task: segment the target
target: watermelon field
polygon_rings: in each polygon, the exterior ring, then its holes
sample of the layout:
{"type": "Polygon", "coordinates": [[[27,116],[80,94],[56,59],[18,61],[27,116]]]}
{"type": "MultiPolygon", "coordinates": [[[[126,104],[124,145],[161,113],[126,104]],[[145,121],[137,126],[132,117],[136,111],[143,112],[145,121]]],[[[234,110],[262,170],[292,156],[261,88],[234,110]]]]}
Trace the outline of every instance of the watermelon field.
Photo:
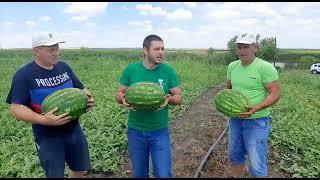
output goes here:
{"type": "MultiPolygon", "coordinates": [[[[124,160],[123,154],[127,149],[127,138],[126,134],[127,122],[127,111],[118,104],[114,98],[121,72],[128,64],[142,60],[143,56],[142,50],[136,49],[111,49],[101,50],[81,49],[79,50],[61,50],[61,59],[72,67],[74,72],[90,92],[94,95],[95,103],[93,110],[83,115],[80,120],[85,134],[88,139],[91,161],[94,171],[117,172],[124,160]]],[[[287,172],[293,177],[320,177],[320,86],[320,75],[314,75],[309,73],[308,69],[279,69],[279,75],[282,89],[281,98],[277,104],[271,108],[272,126],[270,140],[273,152],[270,161],[277,162],[278,168],[287,172]]],[[[0,128],[0,177],[44,177],[44,173],[40,166],[34,142],[30,124],[16,120],[11,116],[8,105],[5,101],[11,84],[11,80],[15,71],[32,60],[32,53],[30,49],[21,49],[17,50],[0,50],[0,73],[1,77],[0,82],[0,128]]],[[[217,86],[225,81],[227,65],[222,63],[217,59],[209,59],[206,53],[196,51],[182,52],[176,50],[167,52],[164,62],[175,68],[181,83],[182,95],[184,99],[183,105],[176,107],[170,107],[170,119],[174,122],[177,117],[181,117],[191,104],[195,100],[210,87],[217,86]]]]}

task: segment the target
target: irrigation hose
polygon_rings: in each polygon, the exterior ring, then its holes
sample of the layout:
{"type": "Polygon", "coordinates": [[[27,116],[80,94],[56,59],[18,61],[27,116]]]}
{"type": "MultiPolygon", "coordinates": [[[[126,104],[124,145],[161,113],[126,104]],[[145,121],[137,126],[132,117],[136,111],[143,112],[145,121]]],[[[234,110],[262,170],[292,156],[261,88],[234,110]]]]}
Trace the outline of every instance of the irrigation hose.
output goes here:
{"type": "Polygon", "coordinates": [[[227,125],[223,132],[222,132],[218,138],[212,145],[209,149],[208,151],[202,160],[195,173],[193,177],[194,178],[198,178],[200,176],[200,172],[202,169],[208,158],[215,147],[222,138],[228,129],[228,125],[227,125]]]}

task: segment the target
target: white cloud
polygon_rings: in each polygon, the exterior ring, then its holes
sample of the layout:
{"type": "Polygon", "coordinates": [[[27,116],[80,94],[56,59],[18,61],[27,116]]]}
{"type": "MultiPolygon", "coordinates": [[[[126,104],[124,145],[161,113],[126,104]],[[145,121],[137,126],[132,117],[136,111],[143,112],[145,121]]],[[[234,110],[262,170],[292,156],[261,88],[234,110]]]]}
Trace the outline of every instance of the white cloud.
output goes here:
{"type": "Polygon", "coordinates": [[[283,4],[282,8],[280,11],[283,15],[294,16],[300,16],[300,14],[309,14],[313,16],[319,16],[320,14],[319,7],[320,9],[320,3],[318,2],[310,2],[306,3],[302,2],[293,2],[289,3],[283,4]]]}
{"type": "Polygon", "coordinates": [[[248,26],[251,27],[258,26],[260,22],[258,19],[252,18],[247,18],[243,19],[235,21],[239,26],[244,26],[244,27],[248,26]]]}
{"type": "Polygon", "coordinates": [[[102,36],[98,36],[91,31],[86,31],[72,30],[74,31],[70,31],[61,33],[61,39],[62,39],[67,42],[61,44],[62,49],[64,47],[83,47],[81,46],[88,47],[93,47],[93,44],[91,44],[95,42],[95,39],[97,42],[100,41],[102,36]],[[79,38],[80,37],[82,38],[79,38]]]}
{"type": "Polygon", "coordinates": [[[148,11],[152,10],[152,5],[148,4],[139,4],[135,6],[137,7],[136,8],[139,10],[144,11],[148,11]]]}
{"type": "Polygon", "coordinates": [[[305,31],[310,31],[316,28],[314,27],[317,27],[317,24],[313,21],[315,20],[302,18],[298,18],[293,21],[288,24],[290,24],[292,29],[295,28],[301,28],[305,31]]]}
{"type": "Polygon", "coordinates": [[[10,25],[8,26],[13,25],[14,25],[14,22],[8,21],[3,22],[4,25],[10,25]]]}
{"type": "Polygon", "coordinates": [[[40,20],[43,21],[50,21],[51,19],[51,17],[49,16],[44,16],[40,17],[40,20]]]}
{"type": "Polygon", "coordinates": [[[268,27],[269,29],[273,29],[281,27],[280,24],[282,24],[282,25],[287,22],[287,20],[284,16],[280,15],[275,16],[274,18],[270,19],[265,19],[264,22],[265,27],[268,27]]]}
{"type": "Polygon", "coordinates": [[[32,27],[35,26],[36,26],[36,22],[34,21],[29,20],[25,21],[25,24],[32,27]]]}
{"type": "Polygon", "coordinates": [[[154,7],[151,5],[147,3],[145,4],[140,4],[136,5],[136,7],[139,11],[140,16],[141,15],[148,16],[148,15],[155,16],[164,16],[168,13],[163,9],[161,8],[163,7],[154,7]]]}
{"type": "Polygon", "coordinates": [[[139,14],[144,16],[148,16],[148,12],[144,11],[140,11],[139,14]]]}
{"type": "Polygon", "coordinates": [[[86,16],[74,16],[73,15],[72,20],[79,21],[84,21],[88,20],[88,17],[86,16]]]}
{"type": "Polygon", "coordinates": [[[287,3],[286,5],[291,6],[293,6],[300,9],[303,8],[313,7],[316,8],[320,8],[320,2],[307,2],[309,3],[301,2],[289,2],[291,3],[287,3]]]}
{"type": "Polygon", "coordinates": [[[73,20],[84,21],[92,17],[98,16],[103,14],[104,12],[105,14],[106,9],[108,6],[108,2],[75,2],[65,8],[64,13],[68,13],[74,15],[72,18],[73,20]]]}
{"type": "Polygon", "coordinates": [[[129,20],[128,25],[143,25],[143,22],[141,21],[130,21],[129,20]]]}
{"type": "Polygon", "coordinates": [[[200,7],[204,10],[209,10],[207,9],[211,10],[215,9],[219,4],[215,2],[210,2],[212,3],[205,3],[198,6],[202,6],[200,7]]]}
{"type": "Polygon", "coordinates": [[[199,32],[207,33],[211,31],[213,27],[211,26],[207,26],[209,25],[205,26],[201,26],[198,28],[199,32]]]}
{"type": "Polygon", "coordinates": [[[259,2],[255,3],[249,3],[249,7],[244,9],[247,10],[248,14],[251,14],[251,12],[259,16],[265,17],[268,16],[273,16],[279,13],[276,12],[276,11],[269,6],[269,3],[262,2],[259,2]]]}
{"type": "Polygon", "coordinates": [[[26,47],[31,48],[31,41],[30,36],[26,36],[24,33],[10,32],[9,33],[1,34],[0,35],[2,38],[1,40],[2,44],[2,48],[24,48],[26,47]]]}
{"type": "Polygon", "coordinates": [[[64,37],[68,37],[72,35],[72,33],[70,32],[65,32],[61,33],[61,36],[64,37]]]}
{"type": "Polygon", "coordinates": [[[225,9],[218,9],[220,10],[212,11],[207,11],[209,12],[205,13],[204,18],[205,20],[214,21],[218,19],[230,19],[239,17],[242,14],[238,11],[236,11],[225,9]]]}
{"type": "Polygon", "coordinates": [[[170,28],[169,27],[168,32],[173,33],[183,33],[186,32],[182,29],[178,28],[170,28]]]}
{"type": "Polygon", "coordinates": [[[154,16],[163,16],[167,14],[167,12],[160,7],[156,7],[152,8],[152,10],[150,12],[151,15],[154,16]]]}
{"type": "Polygon", "coordinates": [[[197,7],[197,3],[195,2],[184,2],[185,5],[190,8],[194,8],[197,7]]]}
{"type": "Polygon", "coordinates": [[[190,10],[182,9],[184,8],[180,8],[176,10],[171,13],[169,13],[166,15],[166,19],[171,20],[188,20],[192,19],[192,12],[190,10]]]}
{"type": "Polygon", "coordinates": [[[92,27],[98,26],[97,25],[97,24],[92,22],[86,22],[85,25],[92,27]]]}
{"type": "Polygon", "coordinates": [[[297,12],[297,7],[293,6],[289,6],[291,5],[287,6],[284,6],[280,12],[284,14],[291,15],[295,15],[297,12]]]}
{"type": "Polygon", "coordinates": [[[97,30],[100,29],[99,25],[95,24],[97,23],[91,22],[85,22],[84,25],[85,27],[97,30]]]}
{"type": "Polygon", "coordinates": [[[126,6],[123,6],[123,8],[126,12],[127,11],[130,9],[126,6]]]}
{"type": "Polygon", "coordinates": [[[134,26],[141,30],[146,31],[151,31],[152,29],[152,21],[148,20],[144,20],[146,21],[130,21],[129,20],[128,25],[134,26]]]}
{"type": "Polygon", "coordinates": [[[207,21],[215,22],[216,21],[220,21],[221,19],[226,20],[234,19],[247,18],[256,18],[258,17],[263,18],[275,16],[279,13],[276,11],[269,5],[272,5],[267,3],[261,2],[256,3],[250,2],[226,2],[222,4],[206,5],[205,5],[203,9],[205,10],[203,18],[207,21]]]}
{"type": "Polygon", "coordinates": [[[223,3],[218,5],[217,7],[220,9],[234,10],[243,11],[245,9],[249,9],[249,3],[247,2],[225,2],[223,3]]]}

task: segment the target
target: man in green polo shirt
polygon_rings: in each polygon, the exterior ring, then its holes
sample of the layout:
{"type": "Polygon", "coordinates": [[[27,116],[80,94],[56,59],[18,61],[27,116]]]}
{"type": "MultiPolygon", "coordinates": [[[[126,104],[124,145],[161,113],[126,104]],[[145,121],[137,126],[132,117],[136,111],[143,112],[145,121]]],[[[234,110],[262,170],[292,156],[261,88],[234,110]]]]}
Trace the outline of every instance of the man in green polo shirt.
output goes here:
{"type": "Polygon", "coordinates": [[[154,112],[148,112],[130,111],[128,117],[128,144],[129,154],[132,165],[133,178],[145,178],[149,177],[149,154],[151,154],[153,169],[153,173],[155,177],[160,178],[172,177],[171,166],[171,150],[169,132],[169,125],[168,104],[174,105],[178,105],[182,104],[182,96],[180,95],[179,80],[175,71],[175,70],[168,65],[163,63],[164,53],[164,44],[162,39],[156,35],[150,35],[145,38],[143,42],[144,60],[136,63],[130,64],[124,69],[120,79],[120,85],[116,95],[117,102],[130,109],[130,105],[125,100],[124,96],[127,89],[130,85],[143,81],[150,81],[163,86],[165,93],[169,95],[166,99],[163,105],[161,105],[159,110],[154,112]]]}
{"type": "Polygon", "coordinates": [[[248,111],[239,115],[239,117],[229,119],[229,134],[228,155],[231,162],[231,177],[240,177],[242,171],[246,160],[244,155],[247,155],[249,160],[249,170],[251,174],[256,177],[263,177],[267,176],[268,138],[270,131],[270,112],[268,108],[279,100],[280,96],[280,85],[277,71],[272,64],[257,57],[256,54],[258,45],[256,41],[256,36],[252,34],[247,34],[238,37],[236,41],[236,48],[239,59],[230,63],[227,70],[227,75],[226,88],[238,90],[246,96],[247,96],[249,102],[248,111]]]}

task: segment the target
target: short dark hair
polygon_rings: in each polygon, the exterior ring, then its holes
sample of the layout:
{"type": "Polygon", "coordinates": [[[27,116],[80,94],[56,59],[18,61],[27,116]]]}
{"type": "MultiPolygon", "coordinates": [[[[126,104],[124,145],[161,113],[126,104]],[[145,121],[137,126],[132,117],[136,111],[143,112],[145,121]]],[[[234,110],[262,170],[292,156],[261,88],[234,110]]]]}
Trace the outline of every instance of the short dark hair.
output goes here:
{"type": "Polygon", "coordinates": [[[156,35],[150,35],[146,37],[143,42],[143,48],[150,48],[152,40],[153,41],[162,41],[163,43],[163,39],[160,37],[156,35]]]}

